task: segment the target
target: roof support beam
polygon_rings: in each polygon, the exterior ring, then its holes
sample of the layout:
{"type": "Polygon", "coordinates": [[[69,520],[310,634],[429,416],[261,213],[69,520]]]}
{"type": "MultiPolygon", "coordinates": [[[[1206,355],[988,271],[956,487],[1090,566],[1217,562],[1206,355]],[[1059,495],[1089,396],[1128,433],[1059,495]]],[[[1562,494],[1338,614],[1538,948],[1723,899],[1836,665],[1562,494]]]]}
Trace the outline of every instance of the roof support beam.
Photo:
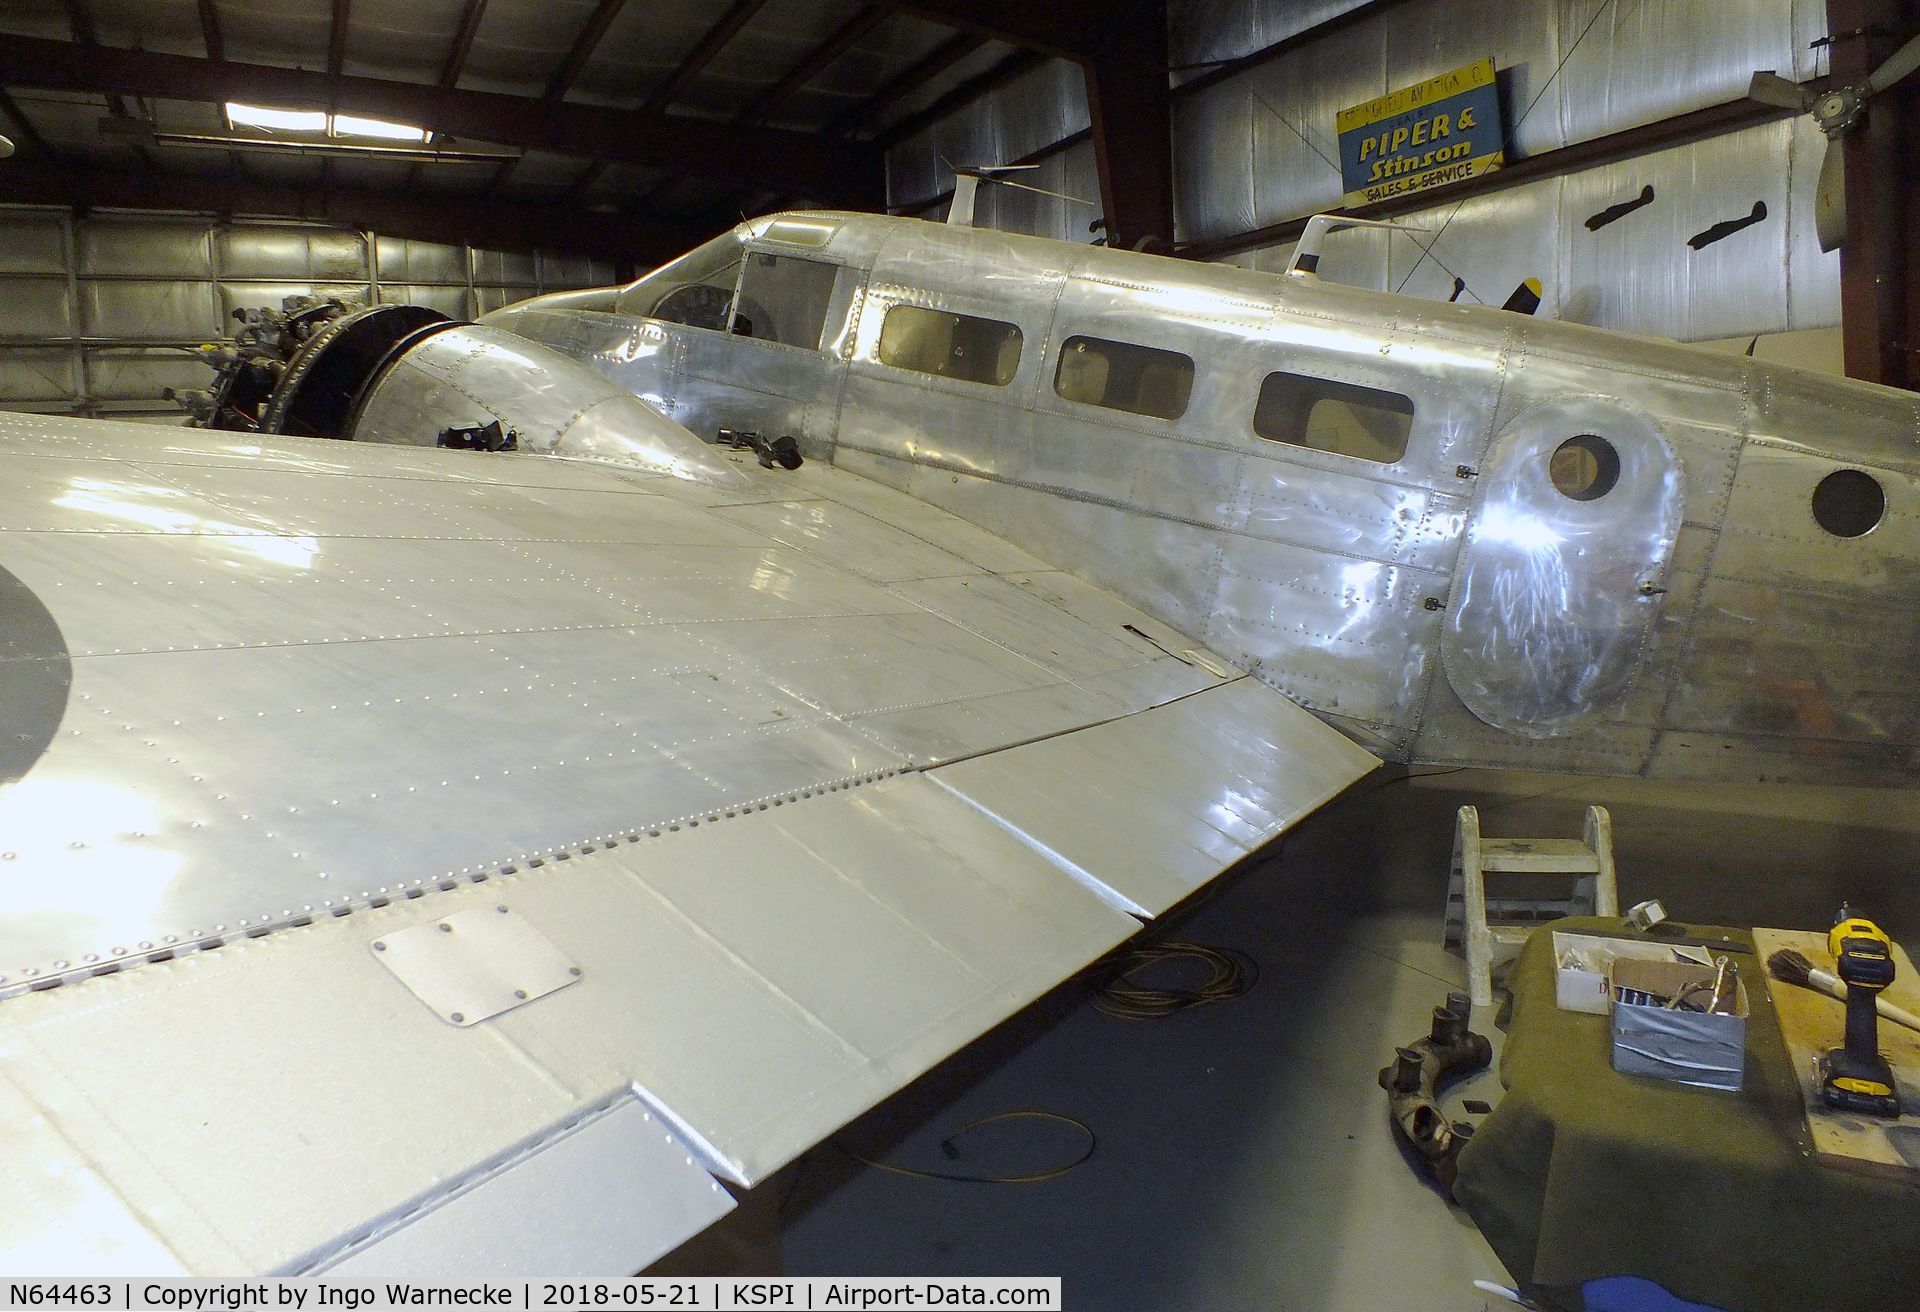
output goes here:
{"type": "Polygon", "coordinates": [[[320,189],[141,171],[73,167],[17,158],[0,171],[0,201],[86,207],[117,207],[210,214],[285,217],[368,229],[386,235],[523,250],[546,249],[635,261],[647,268],[690,249],[720,230],[627,214],[567,213],[549,205],[496,201],[465,203],[440,197],[424,198],[356,188],[320,189]]]}
{"type": "Polygon", "coordinates": [[[224,60],[224,44],[214,0],[197,0],[198,14],[208,60],[219,61],[224,60]]]}
{"type": "Polygon", "coordinates": [[[875,139],[882,149],[910,137],[1045,61],[1045,57],[1033,52],[1022,50],[1008,55],[986,70],[958,84],[923,108],[891,125],[875,139]]]}
{"type": "MultiPolygon", "coordinates": [[[[28,143],[37,155],[50,159],[58,159],[58,153],[53,151],[18,104],[4,88],[0,88],[0,117],[6,118],[12,125],[17,136],[28,143]]],[[[10,162],[5,166],[9,171],[23,166],[20,162],[10,162]]]]}
{"type": "Polygon", "coordinates": [[[1051,56],[1075,59],[1084,57],[1121,33],[1131,20],[1117,13],[1114,5],[1093,0],[935,0],[873,0],[887,8],[959,30],[1004,41],[1051,56]]]}
{"type": "Polygon", "coordinates": [[[97,35],[92,23],[91,16],[84,0],[66,0],[65,6],[74,42],[90,45],[98,45],[97,35]]]}
{"type": "Polygon", "coordinates": [[[663,111],[706,66],[764,6],[767,0],[735,0],[682,61],[672,74],[645,102],[643,109],[649,111],[663,111]]]}
{"type": "Polygon", "coordinates": [[[735,120],[742,123],[759,123],[891,16],[891,11],[877,6],[868,6],[860,10],[829,37],[798,62],[783,79],[754,100],[735,120]]]}
{"type": "MultiPolygon", "coordinates": [[[[468,0],[464,10],[438,84],[442,89],[449,90],[456,86],[470,52],[486,8],[487,0],[468,0]]],[[[201,0],[207,4],[211,0],[201,0]]]]}
{"type": "MultiPolygon", "coordinates": [[[[1845,372],[1849,377],[1911,389],[1920,381],[1920,269],[1906,239],[1920,206],[1920,190],[1912,175],[1914,89],[1911,79],[1875,97],[1861,123],[1827,148],[1844,150],[1847,232],[1841,250],[1841,313],[1845,372]]],[[[1859,84],[1914,31],[1915,5],[1898,0],[1826,0],[1828,31],[1835,35],[1829,52],[1834,85],[1859,84]]]]}
{"type": "Polygon", "coordinates": [[[599,43],[625,6],[627,0],[601,0],[576,39],[566,58],[546,88],[545,99],[552,101],[562,99],[585,67],[599,43]]]}
{"type": "Polygon", "coordinates": [[[0,43],[0,85],[42,87],[217,102],[231,100],[322,107],[424,125],[438,132],[485,141],[667,169],[757,188],[789,190],[852,206],[872,205],[881,193],[878,152],[864,143],[826,141],[813,134],[631,111],[363,77],[333,76],[314,71],[209,60],[15,37],[0,43]]]}
{"type": "Polygon", "coordinates": [[[327,64],[327,70],[330,76],[338,78],[343,70],[345,51],[351,16],[351,0],[332,0],[330,31],[327,64]]]}
{"type": "Polygon", "coordinates": [[[1171,115],[1166,0],[1135,0],[1131,4],[1086,0],[874,0],[890,8],[967,32],[1016,44],[1029,53],[1024,64],[997,66],[990,84],[975,78],[882,135],[882,144],[892,144],[971,101],[991,86],[1033,66],[1035,55],[1070,59],[1081,67],[1085,82],[1109,242],[1129,248],[1148,241],[1170,246],[1173,232],[1171,115]]]}
{"type": "Polygon", "coordinates": [[[960,32],[950,38],[925,57],[882,86],[865,100],[838,115],[822,130],[829,136],[845,135],[872,121],[894,102],[983,48],[991,39],[978,33],[960,32]]]}
{"type": "Polygon", "coordinates": [[[1324,39],[1332,34],[1383,14],[1409,0],[1365,0],[1346,11],[1298,33],[1240,57],[1223,61],[1182,82],[1175,90],[1176,97],[1191,94],[1257,66],[1268,63],[1297,48],[1324,39]]]}
{"type": "Polygon", "coordinates": [[[1174,227],[1171,109],[1165,0],[1139,0],[1128,15],[1116,17],[1113,35],[1082,63],[1109,246],[1172,251],[1174,227]]]}

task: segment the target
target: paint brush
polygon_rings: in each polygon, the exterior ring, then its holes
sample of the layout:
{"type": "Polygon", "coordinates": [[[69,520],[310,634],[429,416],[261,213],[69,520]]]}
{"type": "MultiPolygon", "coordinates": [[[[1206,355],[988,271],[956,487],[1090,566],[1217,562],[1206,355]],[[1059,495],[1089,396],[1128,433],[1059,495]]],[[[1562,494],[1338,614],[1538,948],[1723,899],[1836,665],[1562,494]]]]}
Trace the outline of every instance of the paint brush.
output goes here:
{"type": "MultiPolygon", "coordinates": [[[[1808,958],[1796,950],[1783,949],[1774,952],[1767,959],[1768,969],[1775,978],[1787,983],[1803,986],[1843,1002],[1847,995],[1847,986],[1830,972],[1813,967],[1808,958]]],[[[1877,1011],[1881,1018],[1916,1031],[1920,1031],[1920,1018],[1887,1000],[1882,996],[1876,998],[1877,1011]]]]}

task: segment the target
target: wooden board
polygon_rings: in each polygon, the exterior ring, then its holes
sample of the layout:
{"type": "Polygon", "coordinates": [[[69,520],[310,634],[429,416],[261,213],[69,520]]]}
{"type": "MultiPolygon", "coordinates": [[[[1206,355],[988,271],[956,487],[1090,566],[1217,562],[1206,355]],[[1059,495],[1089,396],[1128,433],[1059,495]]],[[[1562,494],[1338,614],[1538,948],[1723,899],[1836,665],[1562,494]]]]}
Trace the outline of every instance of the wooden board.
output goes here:
{"type": "MultiPolygon", "coordinates": [[[[1814,989],[1784,983],[1768,976],[1767,985],[1802,1092],[1807,1123],[1817,1159],[1829,1166],[1920,1182],[1920,1033],[1881,1019],[1879,1026],[1880,1049],[1891,1065],[1906,1113],[1895,1120],[1855,1115],[1829,1109],[1821,1099],[1816,1070],[1818,1057],[1844,1042],[1844,1004],[1814,989]]],[[[1835,971],[1824,932],[1754,929],[1755,946],[1762,961],[1775,951],[1788,947],[1801,952],[1818,970],[1835,971]]],[[[1904,948],[1895,945],[1896,979],[1883,996],[1890,1002],[1920,1014],[1920,977],[1904,948]]]]}

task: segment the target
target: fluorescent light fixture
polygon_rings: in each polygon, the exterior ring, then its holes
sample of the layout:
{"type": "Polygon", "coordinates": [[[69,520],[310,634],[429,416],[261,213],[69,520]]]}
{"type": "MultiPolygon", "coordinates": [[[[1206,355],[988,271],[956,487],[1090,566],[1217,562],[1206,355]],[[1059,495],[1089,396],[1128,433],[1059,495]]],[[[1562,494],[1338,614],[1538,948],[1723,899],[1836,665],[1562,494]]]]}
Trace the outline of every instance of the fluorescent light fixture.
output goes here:
{"type": "Polygon", "coordinates": [[[277,109],[229,101],[224,107],[231,127],[246,127],[299,132],[324,133],[327,129],[328,115],[322,111],[296,111],[277,109]]]}
{"type": "Polygon", "coordinates": [[[423,128],[396,122],[344,114],[334,114],[332,124],[333,135],[343,137],[350,136],[423,143],[429,140],[430,134],[423,128]]]}

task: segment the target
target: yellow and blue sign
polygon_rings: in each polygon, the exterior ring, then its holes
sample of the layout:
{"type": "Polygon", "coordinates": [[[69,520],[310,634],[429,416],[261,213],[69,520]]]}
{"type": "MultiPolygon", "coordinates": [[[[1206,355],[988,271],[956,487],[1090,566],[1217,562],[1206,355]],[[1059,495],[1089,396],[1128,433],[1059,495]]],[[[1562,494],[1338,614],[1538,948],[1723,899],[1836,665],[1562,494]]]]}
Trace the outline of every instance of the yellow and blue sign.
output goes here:
{"type": "Polygon", "coordinates": [[[1337,124],[1346,205],[1355,208],[1499,169],[1504,161],[1504,139],[1493,61],[1489,58],[1339,112],[1337,124]]]}

